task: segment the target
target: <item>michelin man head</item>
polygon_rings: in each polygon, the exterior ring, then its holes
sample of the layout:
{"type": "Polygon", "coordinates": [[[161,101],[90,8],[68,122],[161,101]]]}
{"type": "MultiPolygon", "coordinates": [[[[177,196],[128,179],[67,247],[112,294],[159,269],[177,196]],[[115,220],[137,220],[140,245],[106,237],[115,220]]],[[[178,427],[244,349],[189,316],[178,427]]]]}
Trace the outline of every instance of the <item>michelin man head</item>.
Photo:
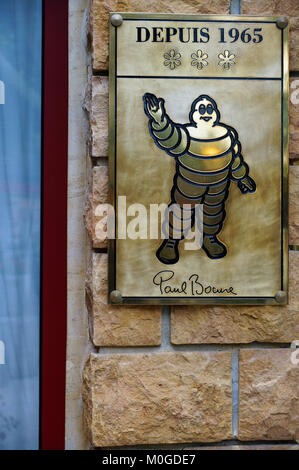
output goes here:
{"type": "Polygon", "coordinates": [[[218,109],[215,101],[207,95],[201,95],[193,101],[190,112],[189,117],[191,123],[197,126],[206,126],[211,127],[218,123],[220,118],[220,113],[218,109]]]}

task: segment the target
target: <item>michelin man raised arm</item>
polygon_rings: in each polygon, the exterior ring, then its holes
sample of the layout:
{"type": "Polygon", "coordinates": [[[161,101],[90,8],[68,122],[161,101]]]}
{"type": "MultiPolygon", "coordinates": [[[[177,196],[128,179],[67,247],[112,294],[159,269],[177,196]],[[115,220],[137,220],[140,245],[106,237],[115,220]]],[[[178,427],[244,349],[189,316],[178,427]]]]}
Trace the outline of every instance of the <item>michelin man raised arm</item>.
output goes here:
{"type": "Polygon", "coordinates": [[[216,102],[207,95],[201,95],[192,102],[188,124],[178,124],[173,122],[166,113],[164,98],[157,98],[154,94],[146,93],[143,97],[145,113],[149,119],[149,132],[156,145],[176,160],[176,171],[174,176],[170,206],[175,205],[178,209],[171,214],[168,221],[169,228],[168,232],[169,236],[163,242],[157,251],[156,256],[163,264],[175,264],[179,258],[179,242],[183,239],[186,232],[186,218],[182,222],[183,205],[190,204],[189,228],[190,230],[194,222],[194,209],[196,204],[203,204],[203,248],[209,258],[216,259],[224,257],[227,253],[226,247],[217,237],[221,230],[226,216],[225,203],[229,193],[230,181],[236,182],[242,193],[253,193],[257,189],[254,181],[249,175],[249,166],[244,162],[237,131],[232,127],[220,122],[220,114],[216,102]],[[175,220],[180,222],[178,225],[175,220]]]}

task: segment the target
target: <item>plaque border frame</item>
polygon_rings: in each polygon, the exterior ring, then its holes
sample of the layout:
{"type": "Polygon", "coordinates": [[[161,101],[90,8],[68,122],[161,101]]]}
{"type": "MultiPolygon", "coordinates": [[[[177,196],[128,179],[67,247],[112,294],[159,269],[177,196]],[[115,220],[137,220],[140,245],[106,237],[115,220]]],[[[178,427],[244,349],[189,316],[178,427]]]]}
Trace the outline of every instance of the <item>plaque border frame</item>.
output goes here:
{"type": "MultiPolygon", "coordinates": [[[[288,195],[289,165],[289,20],[288,25],[281,30],[282,39],[281,44],[281,61],[282,65],[281,90],[281,108],[282,112],[281,121],[281,245],[281,291],[286,294],[282,299],[278,296],[268,297],[241,296],[235,297],[222,296],[206,297],[185,296],[187,297],[146,296],[126,297],[117,291],[116,280],[116,239],[108,239],[108,304],[114,303],[132,305],[259,305],[286,305],[288,301],[288,268],[289,264],[288,257],[288,215],[289,199],[288,195]],[[119,294],[117,301],[113,301],[110,294],[115,291],[119,294]]],[[[277,23],[281,16],[254,16],[232,15],[195,15],[152,13],[111,12],[109,20],[109,158],[108,162],[109,178],[108,202],[115,208],[115,227],[117,227],[116,194],[116,172],[117,168],[116,155],[116,119],[117,105],[116,101],[117,87],[117,30],[117,26],[112,26],[111,19],[114,14],[120,14],[123,20],[157,20],[207,22],[277,23]]]]}

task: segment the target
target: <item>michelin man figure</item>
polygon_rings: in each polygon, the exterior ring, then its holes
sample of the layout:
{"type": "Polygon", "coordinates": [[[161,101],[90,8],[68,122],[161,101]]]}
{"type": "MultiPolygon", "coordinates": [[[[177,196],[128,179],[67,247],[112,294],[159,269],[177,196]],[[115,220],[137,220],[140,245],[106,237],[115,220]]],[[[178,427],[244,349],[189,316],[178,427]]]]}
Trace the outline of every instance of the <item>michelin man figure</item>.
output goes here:
{"type": "Polygon", "coordinates": [[[248,165],[244,162],[241,152],[241,147],[236,130],[230,126],[220,122],[220,113],[214,100],[207,95],[201,95],[192,102],[188,124],[178,124],[173,122],[166,113],[164,99],[147,92],[143,97],[145,113],[149,119],[149,131],[156,145],[176,160],[176,171],[174,176],[170,206],[174,204],[177,209],[171,213],[167,222],[169,226],[168,233],[168,238],[164,239],[156,254],[157,258],[164,264],[175,264],[179,258],[179,242],[183,239],[186,232],[186,218],[182,216],[183,205],[190,204],[189,230],[194,223],[194,207],[198,204],[203,204],[203,248],[208,257],[212,259],[218,259],[224,257],[227,252],[226,247],[217,237],[221,230],[226,215],[225,208],[225,202],[228,196],[231,181],[236,182],[242,193],[253,193],[256,188],[254,180],[248,175],[249,171],[248,165]]]}

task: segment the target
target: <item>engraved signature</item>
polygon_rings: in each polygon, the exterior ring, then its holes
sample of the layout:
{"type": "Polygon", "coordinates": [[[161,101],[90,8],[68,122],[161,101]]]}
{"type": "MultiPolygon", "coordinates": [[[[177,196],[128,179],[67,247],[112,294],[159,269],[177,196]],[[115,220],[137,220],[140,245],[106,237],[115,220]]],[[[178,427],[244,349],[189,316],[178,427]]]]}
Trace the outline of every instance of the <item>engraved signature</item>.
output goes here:
{"type": "Polygon", "coordinates": [[[237,295],[233,287],[218,287],[210,285],[205,285],[201,282],[199,282],[199,274],[192,274],[188,279],[183,281],[179,286],[170,285],[169,281],[174,279],[174,271],[168,270],[164,270],[157,273],[153,278],[153,284],[159,287],[160,293],[161,295],[166,294],[183,294],[191,296],[200,296],[204,294],[210,294],[214,295],[225,294],[237,295]]]}

